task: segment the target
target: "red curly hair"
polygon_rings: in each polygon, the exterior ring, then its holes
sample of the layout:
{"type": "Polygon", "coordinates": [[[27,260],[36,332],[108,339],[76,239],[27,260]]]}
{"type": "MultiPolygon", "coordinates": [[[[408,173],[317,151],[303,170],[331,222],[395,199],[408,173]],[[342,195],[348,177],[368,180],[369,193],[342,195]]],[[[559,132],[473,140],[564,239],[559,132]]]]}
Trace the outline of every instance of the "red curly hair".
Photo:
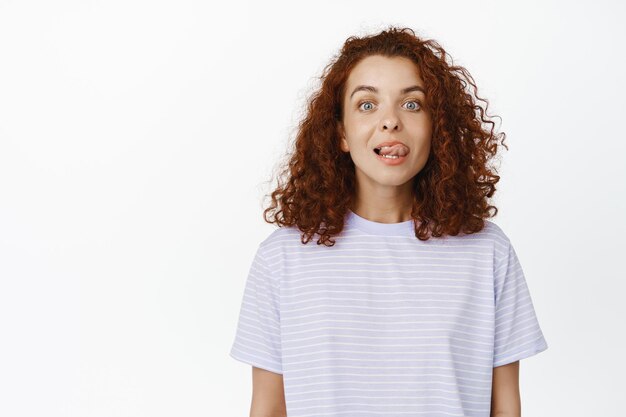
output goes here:
{"type": "Polygon", "coordinates": [[[336,242],[330,238],[342,231],[347,210],[353,207],[356,185],[354,164],[349,154],[341,151],[337,127],[343,116],[342,104],[348,75],[358,62],[370,55],[408,58],[418,66],[426,88],[426,107],[431,115],[433,126],[431,150],[425,166],[413,179],[414,194],[411,215],[414,221],[415,235],[420,240],[447,235],[478,232],[484,228],[484,218],[494,217],[499,210],[487,202],[493,195],[500,177],[496,175],[497,169],[487,164],[497,153],[499,141],[508,150],[504,143],[505,133],[494,134],[494,123],[486,115],[488,101],[477,96],[477,89],[473,78],[465,68],[453,65],[453,61],[435,40],[420,39],[411,28],[390,27],[378,34],[364,37],[351,36],[345,42],[339,54],[323,70],[321,87],[307,103],[307,113],[298,126],[294,149],[287,154],[288,158],[279,175],[277,187],[271,194],[271,205],[263,211],[264,221],[280,226],[297,226],[302,233],[302,244],[308,243],[317,232],[320,237],[317,243],[332,246],[336,242]],[[473,94],[465,90],[469,83],[473,88],[473,94]],[[481,101],[486,104],[484,109],[475,102],[481,101]]]}

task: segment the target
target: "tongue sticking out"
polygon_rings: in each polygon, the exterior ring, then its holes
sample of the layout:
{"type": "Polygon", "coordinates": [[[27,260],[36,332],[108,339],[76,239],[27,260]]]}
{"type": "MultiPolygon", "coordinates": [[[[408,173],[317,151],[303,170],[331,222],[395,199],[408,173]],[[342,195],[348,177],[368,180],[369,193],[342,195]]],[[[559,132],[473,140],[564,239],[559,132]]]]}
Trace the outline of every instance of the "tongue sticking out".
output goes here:
{"type": "Polygon", "coordinates": [[[380,152],[379,153],[380,155],[401,156],[405,156],[409,153],[409,149],[405,146],[401,144],[397,144],[390,147],[385,146],[385,147],[380,148],[380,152]]]}

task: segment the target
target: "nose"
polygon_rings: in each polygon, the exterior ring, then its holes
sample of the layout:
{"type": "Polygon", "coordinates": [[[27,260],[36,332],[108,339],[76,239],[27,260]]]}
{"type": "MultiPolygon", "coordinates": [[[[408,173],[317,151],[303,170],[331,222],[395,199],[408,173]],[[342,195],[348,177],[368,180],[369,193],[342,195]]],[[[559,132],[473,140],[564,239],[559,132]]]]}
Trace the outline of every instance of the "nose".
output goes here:
{"type": "Polygon", "coordinates": [[[382,129],[385,130],[398,130],[399,128],[399,120],[395,113],[391,112],[389,114],[385,115],[385,116],[381,121],[382,129]]]}

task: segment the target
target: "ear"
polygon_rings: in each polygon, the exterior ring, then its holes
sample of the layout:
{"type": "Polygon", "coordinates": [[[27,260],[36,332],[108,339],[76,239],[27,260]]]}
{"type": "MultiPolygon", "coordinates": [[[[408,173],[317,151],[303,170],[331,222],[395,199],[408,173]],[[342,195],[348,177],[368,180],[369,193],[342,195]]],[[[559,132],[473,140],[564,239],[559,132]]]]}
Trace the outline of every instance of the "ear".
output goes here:
{"type": "Polygon", "coordinates": [[[340,146],[341,150],[345,152],[349,152],[349,148],[348,143],[345,137],[345,130],[343,126],[342,122],[338,122],[338,127],[337,127],[339,139],[340,141],[340,146]]]}

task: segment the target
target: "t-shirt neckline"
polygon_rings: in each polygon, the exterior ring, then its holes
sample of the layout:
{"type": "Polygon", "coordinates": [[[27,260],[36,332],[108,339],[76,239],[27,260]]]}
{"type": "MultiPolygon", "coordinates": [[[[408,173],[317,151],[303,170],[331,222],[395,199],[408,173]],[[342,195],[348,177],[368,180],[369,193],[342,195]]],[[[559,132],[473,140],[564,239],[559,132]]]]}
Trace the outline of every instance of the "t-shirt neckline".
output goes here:
{"type": "Polygon", "coordinates": [[[382,223],[369,220],[360,216],[348,208],[346,219],[347,224],[366,233],[385,236],[401,235],[410,236],[415,236],[414,225],[414,220],[412,219],[406,221],[395,223],[382,223]]]}

